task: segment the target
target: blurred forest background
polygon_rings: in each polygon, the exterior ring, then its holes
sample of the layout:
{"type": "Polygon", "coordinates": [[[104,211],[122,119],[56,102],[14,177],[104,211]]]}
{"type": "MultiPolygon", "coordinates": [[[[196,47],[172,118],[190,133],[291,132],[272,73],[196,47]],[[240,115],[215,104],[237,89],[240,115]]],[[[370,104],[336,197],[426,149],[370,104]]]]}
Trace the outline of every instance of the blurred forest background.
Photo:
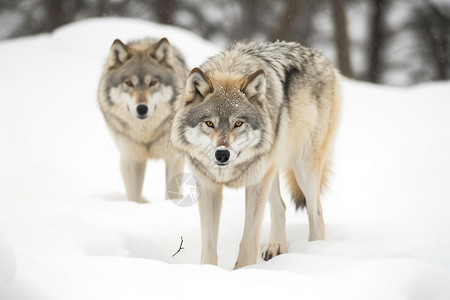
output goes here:
{"type": "Polygon", "coordinates": [[[347,77],[378,83],[398,85],[408,85],[425,81],[450,79],[450,0],[208,0],[28,0],[0,0],[0,40],[48,32],[62,25],[86,18],[110,16],[130,17],[183,27],[225,47],[234,41],[243,39],[254,40],[279,40],[296,41],[324,52],[341,70],[347,77]]]}

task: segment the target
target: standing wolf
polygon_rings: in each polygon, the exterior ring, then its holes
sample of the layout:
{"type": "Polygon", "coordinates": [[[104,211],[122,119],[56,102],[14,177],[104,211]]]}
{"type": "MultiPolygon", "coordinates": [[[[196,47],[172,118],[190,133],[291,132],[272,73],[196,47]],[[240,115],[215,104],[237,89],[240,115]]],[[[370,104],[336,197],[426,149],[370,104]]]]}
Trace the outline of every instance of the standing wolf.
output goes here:
{"type": "Polygon", "coordinates": [[[177,104],[171,137],[172,143],[186,155],[189,165],[201,182],[203,188],[199,197],[199,204],[202,238],[202,263],[217,264],[217,242],[223,185],[235,188],[245,186],[245,221],[243,235],[235,268],[257,263],[260,230],[266,199],[270,201],[272,223],[269,241],[263,250],[262,257],[266,260],[287,251],[285,231],[285,205],[280,195],[279,171],[286,173],[288,185],[297,208],[306,206],[309,222],[309,241],[325,239],[324,224],[319,196],[326,179],[333,136],[337,126],[340,112],[339,74],[322,55],[313,50],[294,43],[281,42],[273,43],[252,43],[236,43],[226,51],[210,59],[199,68],[193,69],[188,77],[181,99],[177,104]]]}
{"type": "MultiPolygon", "coordinates": [[[[112,46],[98,90],[98,102],[103,113],[108,127],[121,154],[120,167],[129,201],[146,202],[141,196],[147,159],[152,158],[156,159],[161,158],[166,160],[166,188],[169,180],[183,171],[184,159],[172,146],[169,141],[170,130],[173,114],[173,104],[179,91],[183,88],[188,72],[186,65],[182,56],[177,50],[170,45],[167,38],[159,40],[147,39],[138,40],[129,44],[124,44],[119,40],[115,40],[112,46]]],[[[175,195],[182,191],[171,191],[175,195]]]]}

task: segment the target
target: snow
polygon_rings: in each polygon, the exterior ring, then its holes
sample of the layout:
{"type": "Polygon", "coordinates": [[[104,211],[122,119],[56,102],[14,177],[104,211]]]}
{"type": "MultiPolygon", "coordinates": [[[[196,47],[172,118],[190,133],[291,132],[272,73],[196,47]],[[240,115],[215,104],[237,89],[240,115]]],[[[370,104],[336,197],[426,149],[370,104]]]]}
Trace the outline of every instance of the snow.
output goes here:
{"type": "MultiPolygon", "coordinates": [[[[108,18],[86,20],[63,27],[53,33],[1,42],[0,100],[0,300],[87,299],[227,299],[231,298],[268,299],[450,299],[450,148],[450,117],[450,82],[430,83],[407,88],[397,88],[367,84],[345,79],[343,83],[344,105],[334,158],[334,175],[329,189],[323,197],[327,241],[307,242],[307,218],[305,212],[296,212],[288,201],[287,232],[290,253],[231,272],[236,258],[244,220],[243,190],[225,190],[219,237],[219,267],[200,265],[200,233],[197,206],[179,207],[164,199],[164,164],[159,161],[149,162],[143,194],[152,203],[140,204],[127,201],[118,168],[119,155],[107,130],[96,102],[96,90],[105,57],[114,38],[126,40],[145,36],[166,37],[185,54],[192,68],[221,49],[182,29],[129,19],[108,18]],[[180,236],[184,238],[183,250],[173,257],[180,244],[180,236]]],[[[263,224],[261,248],[267,240],[270,221],[268,209],[263,224]]]]}

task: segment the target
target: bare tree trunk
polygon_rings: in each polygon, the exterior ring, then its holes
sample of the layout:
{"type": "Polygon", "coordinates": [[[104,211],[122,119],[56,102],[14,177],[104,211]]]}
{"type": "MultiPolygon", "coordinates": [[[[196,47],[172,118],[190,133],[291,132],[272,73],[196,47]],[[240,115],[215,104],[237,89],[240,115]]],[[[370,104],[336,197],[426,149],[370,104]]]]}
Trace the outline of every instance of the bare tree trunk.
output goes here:
{"type": "Polygon", "coordinates": [[[72,22],[75,18],[76,13],[83,7],[83,0],[73,0],[69,1],[63,0],[45,0],[44,2],[47,14],[45,24],[45,30],[49,32],[53,31],[56,28],[66,24],[72,22]]]}
{"type": "Polygon", "coordinates": [[[334,25],[335,37],[335,44],[336,48],[339,67],[342,74],[346,76],[351,78],[354,76],[350,58],[350,44],[348,36],[347,28],[346,11],[346,0],[332,0],[332,5],[334,25]]]}
{"type": "Polygon", "coordinates": [[[372,22],[371,32],[369,40],[368,68],[367,79],[372,82],[379,83],[381,82],[382,69],[383,67],[382,52],[384,44],[384,38],[385,32],[384,27],[384,12],[386,4],[387,4],[385,0],[371,0],[372,2],[374,14],[372,18],[372,22]]]}
{"type": "Polygon", "coordinates": [[[316,1],[312,0],[306,1],[303,0],[301,3],[301,7],[299,10],[299,17],[298,15],[299,22],[296,24],[295,29],[294,40],[298,41],[305,45],[311,45],[311,40],[314,35],[314,28],[313,23],[315,15],[317,11],[317,8],[320,3],[316,1]]]}
{"type": "Polygon", "coordinates": [[[63,10],[63,4],[64,0],[46,0],[45,3],[46,5],[47,15],[46,30],[50,32],[51,31],[65,23],[65,14],[63,10]]]}
{"type": "Polygon", "coordinates": [[[237,30],[233,35],[235,40],[247,39],[251,39],[252,37],[251,35],[255,30],[257,26],[258,16],[257,11],[261,1],[257,0],[243,0],[239,3],[241,3],[243,11],[243,15],[246,17],[241,18],[243,23],[237,30]]]}
{"type": "Polygon", "coordinates": [[[303,0],[284,0],[284,9],[276,26],[270,38],[271,41],[278,40],[284,40],[288,41],[293,39],[294,29],[296,21],[300,11],[301,4],[303,0]]]}
{"type": "Polygon", "coordinates": [[[98,0],[97,9],[97,16],[106,16],[108,13],[108,0],[98,0]]]}
{"type": "Polygon", "coordinates": [[[176,5],[175,0],[158,0],[157,2],[156,9],[159,23],[166,24],[173,24],[173,13],[176,5]]]}
{"type": "Polygon", "coordinates": [[[447,22],[443,22],[439,28],[440,34],[439,53],[438,58],[439,56],[438,69],[439,79],[446,80],[450,79],[450,58],[449,43],[450,29],[449,31],[450,23],[447,19],[447,22]]]}
{"type": "Polygon", "coordinates": [[[427,3],[428,9],[430,13],[428,19],[423,25],[426,29],[428,33],[428,37],[432,51],[432,56],[436,71],[436,79],[441,80],[446,80],[450,78],[450,59],[449,55],[450,31],[450,18],[440,11],[439,7],[438,7],[428,0],[427,3]]]}

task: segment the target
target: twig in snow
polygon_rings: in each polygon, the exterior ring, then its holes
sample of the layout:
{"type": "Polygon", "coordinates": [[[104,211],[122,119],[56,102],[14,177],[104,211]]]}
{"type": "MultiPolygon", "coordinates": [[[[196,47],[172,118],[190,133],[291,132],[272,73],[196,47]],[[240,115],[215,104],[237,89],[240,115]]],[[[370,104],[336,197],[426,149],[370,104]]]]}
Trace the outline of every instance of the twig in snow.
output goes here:
{"type": "Polygon", "coordinates": [[[173,257],[179,253],[182,249],[185,249],[182,247],[183,243],[183,238],[181,235],[181,242],[179,248],[172,256],[173,257]]]}

